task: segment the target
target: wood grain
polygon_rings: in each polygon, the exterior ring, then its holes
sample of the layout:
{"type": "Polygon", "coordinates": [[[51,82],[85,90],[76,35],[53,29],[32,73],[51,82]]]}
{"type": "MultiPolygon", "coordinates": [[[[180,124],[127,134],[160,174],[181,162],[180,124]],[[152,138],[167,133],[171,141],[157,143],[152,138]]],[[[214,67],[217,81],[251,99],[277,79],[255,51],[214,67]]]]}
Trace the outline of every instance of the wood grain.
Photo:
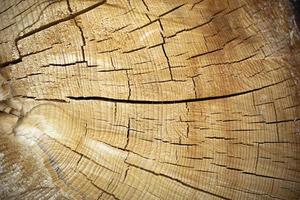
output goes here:
{"type": "Polygon", "coordinates": [[[300,55],[299,31],[293,20],[292,8],[288,1],[272,0],[109,0],[105,1],[91,0],[2,0],[0,6],[0,199],[269,199],[300,199],[300,112],[299,107],[300,55]]]}

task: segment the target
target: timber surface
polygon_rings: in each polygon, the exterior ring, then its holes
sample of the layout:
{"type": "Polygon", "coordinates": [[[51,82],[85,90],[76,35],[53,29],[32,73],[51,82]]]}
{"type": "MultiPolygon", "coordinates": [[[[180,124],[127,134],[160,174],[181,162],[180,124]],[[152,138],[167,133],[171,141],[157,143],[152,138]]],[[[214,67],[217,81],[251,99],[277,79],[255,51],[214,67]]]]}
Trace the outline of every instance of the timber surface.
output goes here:
{"type": "Polygon", "coordinates": [[[293,22],[289,1],[269,0],[111,0],[104,1],[87,0],[1,0],[0,5],[0,101],[0,154],[0,199],[205,199],[300,199],[300,100],[299,96],[300,82],[300,54],[299,32],[293,22]]]}

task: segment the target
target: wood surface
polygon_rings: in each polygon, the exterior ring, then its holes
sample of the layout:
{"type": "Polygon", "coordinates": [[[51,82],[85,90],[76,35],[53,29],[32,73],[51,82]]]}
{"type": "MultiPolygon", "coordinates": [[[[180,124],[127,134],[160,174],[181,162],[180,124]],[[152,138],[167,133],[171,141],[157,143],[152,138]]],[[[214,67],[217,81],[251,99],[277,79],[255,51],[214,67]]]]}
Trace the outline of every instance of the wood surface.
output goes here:
{"type": "Polygon", "coordinates": [[[263,199],[267,200],[288,199],[298,200],[300,196],[300,89],[300,49],[299,30],[296,25],[289,0],[60,0],[0,0],[0,194],[0,199],[129,199],[263,199]]]}

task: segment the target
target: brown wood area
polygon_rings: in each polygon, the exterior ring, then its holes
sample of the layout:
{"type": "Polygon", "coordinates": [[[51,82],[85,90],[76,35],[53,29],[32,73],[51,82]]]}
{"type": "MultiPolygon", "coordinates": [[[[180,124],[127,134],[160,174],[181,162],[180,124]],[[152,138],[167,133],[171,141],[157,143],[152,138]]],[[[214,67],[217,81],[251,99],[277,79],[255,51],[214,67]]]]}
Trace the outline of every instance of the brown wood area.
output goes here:
{"type": "Polygon", "coordinates": [[[231,199],[298,200],[300,196],[300,41],[292,6],[288,0],[60,0],[0,0],[0,199],[84,199],[88,200],[109,199],[131,200],[138,199],[231,199]]]}

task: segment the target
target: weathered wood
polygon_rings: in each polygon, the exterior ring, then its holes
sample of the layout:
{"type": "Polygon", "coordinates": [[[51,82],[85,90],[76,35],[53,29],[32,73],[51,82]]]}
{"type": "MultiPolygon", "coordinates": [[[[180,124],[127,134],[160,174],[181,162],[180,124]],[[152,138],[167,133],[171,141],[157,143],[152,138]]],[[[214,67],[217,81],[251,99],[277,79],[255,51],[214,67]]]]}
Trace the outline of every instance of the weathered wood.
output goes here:
{"type": "Polygon", "coordinates": [[[225,199],[298,199],[300,195],[300,114],[299,83],[300,79],[299,32],[293,20],[292,9],[288,1],[268,0],[111,0],[104,1],[88,0],[1,0],[0,5],[0,164],[0,199],[225,199]]]}

